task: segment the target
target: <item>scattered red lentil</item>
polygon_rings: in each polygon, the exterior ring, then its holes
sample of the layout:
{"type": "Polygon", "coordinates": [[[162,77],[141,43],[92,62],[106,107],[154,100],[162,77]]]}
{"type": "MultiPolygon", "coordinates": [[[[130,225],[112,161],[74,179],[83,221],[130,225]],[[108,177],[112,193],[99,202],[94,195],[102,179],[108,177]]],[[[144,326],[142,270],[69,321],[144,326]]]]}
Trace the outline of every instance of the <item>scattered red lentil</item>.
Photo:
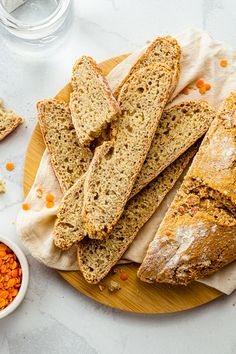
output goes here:
{"type": "Polygon", "coordinates": [[[53,202],[54,200],[54,196],[51,194],[47,194],[46,197],[46,201],[49,202],[53,202]]]}
{"type": "Polygon", "coordinates": [[[54,207],[54,202],[52,201],[48,201],[46,204],[47,209],[48,208],[50,208],[54,207]]]}
{"type": "Polygon", "coordinates": [[[120,275],[120,279],[124,281],[128,279],[129,277],[127,273],[121,273],[120,275]]]}
{"type": "Polygon", "coordinates": [[[186,87],[182,90],[182,92],[184,95],[188,95],[189,93],[189,89],[190,88],[186,87]]]}
{"type": "Polygon", "coordinates": [[[196,82],[196,86],[199,88],[203,87],[204,85],[204,81],[201,79],[200,79],[196,82]]]}
{"type": "Polygon", "coordinates": [[[224,68],[228,66],[228,61],[226,59],[222,59],[221,61],[220,59],[220,65],[223,69],[224,68]]]}
{"type": "Polygon", "coordinates": [[[29,209],[29,204],[25,203],[23,204],[22,205],[22,209],[25,211],[29,210],[30,208],[29,209]]]}
{"type": "Polygon", "coordinates": [[[208,82],[207,84],[206,82],[205,87],[207,91],[211,89],[211,86],[208,82]]]}
{"type": "Polygon", "coordinates": [[[0,311],[7,307],[14,299],[17,295],[21,285],[22,277],[22,270],[19,262],[16,256],[12,250],[4,244],[0,242],[0,311]]]}
{"type": "Polygon", "coordinates": [[[12,162],[8,162],[5,166],[8,171],[10,171],[14,170],[15,167],[13,163],[12,162]]]}
{"type": "Polygon", "coordinates": [[[199,88],[199,93],[203,95],[204,94],[205,94],[207,90],[205,84],[203,87],[199,88]]]}

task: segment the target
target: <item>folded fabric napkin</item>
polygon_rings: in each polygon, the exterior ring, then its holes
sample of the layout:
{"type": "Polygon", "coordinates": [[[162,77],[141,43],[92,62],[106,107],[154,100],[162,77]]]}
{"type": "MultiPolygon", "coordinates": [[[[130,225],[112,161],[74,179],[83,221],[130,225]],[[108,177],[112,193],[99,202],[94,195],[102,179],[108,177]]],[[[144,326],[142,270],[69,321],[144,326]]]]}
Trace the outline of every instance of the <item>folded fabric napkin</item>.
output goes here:
{"type": "MultiPolygon", "coordinates": [[[[229,92],[236,89],[236,56],[228,46],[212,39],[207,33],[197,30],[190,29],[182,34],[175,36],[182,48],[181,67],[180,79],[177,87],[173,95],[174,100],[172,101],[171,106],[182,101],[193,99],[205,99],[213,106],[217,109],[229,92]],[[201,78],[211,85],[211,89],[203,95],[191,85],[201,78]],[[193,87],[189,90],[188,97],[180,92],[187,86],[193,87]],[[222,59],[226,59],[228,63],[228,67],[221,67],[220,62],[222,59]]],[[[26,203],[30,204],[30,210],[26,211],[20,211],[17,221],[18,234],[25,246],[34,257],[48,266],[54,268],[61,270],[78,270],[76,255],[76,246],[74,246],[68,251],[62,252],[54,246],[52,234],[54,224],[59,203],[62,197],[62,193],[52,168],[47,150],[45,150],[37,174],[35,181],[26,199],[26,203]],[[52,193],[55,197],[55,206],[51,209],[45,208],[45,199],[37,198],[36,193],[37,188],[42,188],[45,194],[52,193]]],[[[148,245],[153,238],[157,229],[175,194],[181,181],[178,182],[172,191],[168,194],[152,217],[139,232],[135,240],[122,258],[122,262],[127,261],[141,263],[148,245]]],[[[235,261],[213,275],[206,278],[200,281],[221,291],[226,294],[230,294],[236,287],[236,263],[235,261]]],[[[142,51],[131,55],[114,68],[107,78],[112,89],[116,88],[121,81],[127,74],[131,66],[137,59],[142,51]]]]}

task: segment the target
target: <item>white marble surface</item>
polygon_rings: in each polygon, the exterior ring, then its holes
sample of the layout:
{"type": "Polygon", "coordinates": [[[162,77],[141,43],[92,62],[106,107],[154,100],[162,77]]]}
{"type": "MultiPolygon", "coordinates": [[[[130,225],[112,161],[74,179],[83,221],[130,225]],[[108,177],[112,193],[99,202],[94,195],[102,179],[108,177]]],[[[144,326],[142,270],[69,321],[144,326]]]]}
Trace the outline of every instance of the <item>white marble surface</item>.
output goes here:
{"type": "MultiPolygon", "coordinates": [[[[25,117],[27,128],[23,127],[19,129],[0,145],[0,173],[7,183],[7,194],[0,197],[0,233],[18,241],[15,229],[15,219],[23,199],[22,188],[23,165],[26,148],[35,123],[35,102],[39,99],[53,96],[68,80],[73,61],[82,54],[92,55],[98,61],[142,47],[146,42],[161,34],[174,34],[190,27],[197,27],[205,29],[217,39],[228,42],[236,51],[236,4],[234,0],[168,0],[125,0],[75,0],[75,19],[66,43],[48,56],[40,59],[15,54],[7,48],[1,35],[0,40],[0,95],[7,104],[25,117]],[[3,168],[8,159],[16,164],[16,169],[10,173],[3,168]]],[[[175,353],[192,354],[232,354],[236,353],[236,293],[194,310],[172,315],[164,315],[148,316],[124,313],[107,308],[90,300],[76,291],[68,285],[53,271],[44,267],[29,256],[31,274],[29,291],[21,307],[13,314],[0,322],[0,354],[60,354],[67,353],[136,354],[147,353],[170,354],[175,353]]]]}

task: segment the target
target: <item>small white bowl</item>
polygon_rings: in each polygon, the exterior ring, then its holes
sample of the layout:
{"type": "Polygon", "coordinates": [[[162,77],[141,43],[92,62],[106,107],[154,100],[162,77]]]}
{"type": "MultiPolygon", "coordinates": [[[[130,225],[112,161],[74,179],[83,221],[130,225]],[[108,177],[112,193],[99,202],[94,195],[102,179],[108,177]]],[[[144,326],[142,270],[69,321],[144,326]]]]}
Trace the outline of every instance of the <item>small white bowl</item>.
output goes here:
{"type": "Polygon", "coordinates": [[[29,269],[28,262],[25,255],[24,254],[17,244],[7,239],[0,235],[0,243],[3,243],[9,247],[16,255],[20,263],[22,270],[22,281],[21,286],[17,295],[13,301],[6,308],[2,310],[0,310],[0,319],[1,319],[7,316],[13,312],[20,304],[24,298],[27,291],[28,286],[29,282],[29,269]]]}

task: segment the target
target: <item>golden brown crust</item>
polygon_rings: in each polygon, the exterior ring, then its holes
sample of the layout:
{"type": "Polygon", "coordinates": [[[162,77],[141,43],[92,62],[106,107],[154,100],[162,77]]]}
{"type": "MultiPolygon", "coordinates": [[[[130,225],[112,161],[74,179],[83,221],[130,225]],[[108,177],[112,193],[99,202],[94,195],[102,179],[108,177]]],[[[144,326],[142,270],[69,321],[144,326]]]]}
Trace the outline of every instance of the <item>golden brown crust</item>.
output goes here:
{"type": "Polygon", "coordinates": [[[235,166],[236,158],[236,92],[232,92],[225,100],[216,118],[213,122],[203,142],[181,187],[169,209],[153,241],[150,245],[147,254],[137,274],[141,280],[151,282],[165,282],[175,284],[187,284],[192,281],[209,275],[217,271],[227,264],[236,259],[236,205],[234,195],[231,191],[236,190],[235,166]]]}

